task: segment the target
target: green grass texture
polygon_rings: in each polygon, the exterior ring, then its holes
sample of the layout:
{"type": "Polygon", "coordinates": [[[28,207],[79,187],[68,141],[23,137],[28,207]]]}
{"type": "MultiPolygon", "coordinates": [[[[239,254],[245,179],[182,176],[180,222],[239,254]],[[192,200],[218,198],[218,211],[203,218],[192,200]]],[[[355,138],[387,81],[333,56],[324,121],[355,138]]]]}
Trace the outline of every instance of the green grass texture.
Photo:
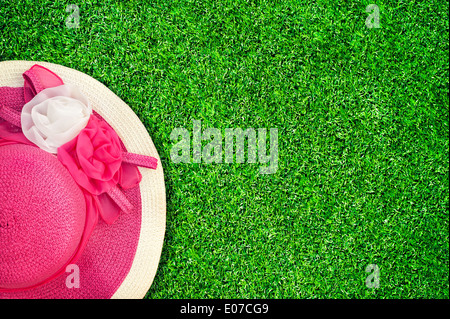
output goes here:
{"type": "Polygon", "coordinates": [[[166,234],[158,271],[146,298],[334,298],[449,298],[449,22],[448,1],[431,0],[309,1],[194,0],[178,1],[18,1],[0,0],[0,60],[29,60],[55,63],[79,70],[102,82],[130,106],[145,125],[160,155],[165,175],[167,202],[166,234]],[[171,149],[178,142],[170,137],[174,128],[185,128],[193,136],[193,121],[201,121],[202,129],[217,128],[223,135],[226,128],[278,129],[278,168],[273,174],[260,174],[260,162],[196,163],[191,158],[188,163],[176,163],[171,157],[171,149]],[[378,5],[379,27],[368,28],[366,21],[371,13],[365,11],[369,3],[378,5]],[[376,272],[366,272],[367,265],[378,265],[378,288],[367,285],[365,280],[376,272]],[[69,4],[78,4],[79,25],[71,28],[74,12],[65,10],[69,4]]]}

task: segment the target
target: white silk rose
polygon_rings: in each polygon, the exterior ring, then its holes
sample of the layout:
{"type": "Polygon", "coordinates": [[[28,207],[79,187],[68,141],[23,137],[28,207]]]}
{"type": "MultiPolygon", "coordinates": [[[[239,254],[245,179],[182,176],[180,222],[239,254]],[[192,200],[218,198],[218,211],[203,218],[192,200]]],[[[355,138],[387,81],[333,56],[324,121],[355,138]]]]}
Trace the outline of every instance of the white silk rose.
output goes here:
{"type": "Polygon", "coordinates": [[[86,126],[92,113],[92,109],[86,97],[74,86],[66,84],[59,86],[45,89],[40,92],[23,107],[21,115],[21,122],[23,133],[28,139],[42,149],[50,153],[56,154],[58,148],[75,138],[86,126]]]}

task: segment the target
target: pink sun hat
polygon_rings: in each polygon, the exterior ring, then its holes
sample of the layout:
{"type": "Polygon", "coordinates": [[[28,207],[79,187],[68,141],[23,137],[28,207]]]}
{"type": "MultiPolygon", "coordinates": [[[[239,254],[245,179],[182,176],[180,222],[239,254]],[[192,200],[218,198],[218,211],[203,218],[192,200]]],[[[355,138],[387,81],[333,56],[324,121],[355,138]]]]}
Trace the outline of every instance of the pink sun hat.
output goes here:
{"type": "Polygon", "coordinates": [[[67,67],[44,62],[6,61],[0,63],[0,299],[108,299],[143,298],[149,290],[157,270],[164,238],[166,214],[164,175],[157,151],[145,127],[129,106],[102,84],[88,75],[67,67]]]}

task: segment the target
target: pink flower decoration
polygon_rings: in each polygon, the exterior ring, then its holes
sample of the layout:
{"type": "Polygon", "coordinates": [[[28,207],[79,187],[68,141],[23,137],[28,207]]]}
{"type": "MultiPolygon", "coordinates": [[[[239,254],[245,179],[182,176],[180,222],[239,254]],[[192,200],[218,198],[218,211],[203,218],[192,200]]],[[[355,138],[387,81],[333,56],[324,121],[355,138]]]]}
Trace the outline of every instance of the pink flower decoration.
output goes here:
{"type": "MultiPolygon", "coordinates": [[[[122,181],[122,163],[123,153],[120,140],[115,131],[105,122],[92,115],[87,125],[79,134],[76,138],[58,148],[57,156],[63,165],[68,169],[75,181],[92,195],[99,195],[107,192],[122,181]]],[[[133,169],[134,177],[132,182],[128,181],[126,188],[136,185],[140,182],[141,176],[136,168],[133,169]]],[[[128,170],[126,163],[124,163],[126,169],[128,170]]]]}

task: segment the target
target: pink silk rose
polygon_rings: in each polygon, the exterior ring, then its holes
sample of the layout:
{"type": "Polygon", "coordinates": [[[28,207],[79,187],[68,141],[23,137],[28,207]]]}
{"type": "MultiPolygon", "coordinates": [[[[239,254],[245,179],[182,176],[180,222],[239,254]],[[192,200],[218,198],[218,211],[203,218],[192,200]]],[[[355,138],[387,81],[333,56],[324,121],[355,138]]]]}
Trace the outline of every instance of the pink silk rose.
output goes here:
{"type": "Polygon", "coordinates": [[[137,167],[129,164],[122,161],[123,153],[120,140],[116,133],[106,122],[99,119],[94,115],[91,115],[88,124],[79,134],[76,138],[58,148],[57,156],[61,163],[68,169],[75,181],[92,195],[99,195],[106,193],[118,184],[125,188],[130,188],[136,185],[140,182],[142,177],[137,167]],[[124,179],[124,174],[127,175],[124,179]]]}

